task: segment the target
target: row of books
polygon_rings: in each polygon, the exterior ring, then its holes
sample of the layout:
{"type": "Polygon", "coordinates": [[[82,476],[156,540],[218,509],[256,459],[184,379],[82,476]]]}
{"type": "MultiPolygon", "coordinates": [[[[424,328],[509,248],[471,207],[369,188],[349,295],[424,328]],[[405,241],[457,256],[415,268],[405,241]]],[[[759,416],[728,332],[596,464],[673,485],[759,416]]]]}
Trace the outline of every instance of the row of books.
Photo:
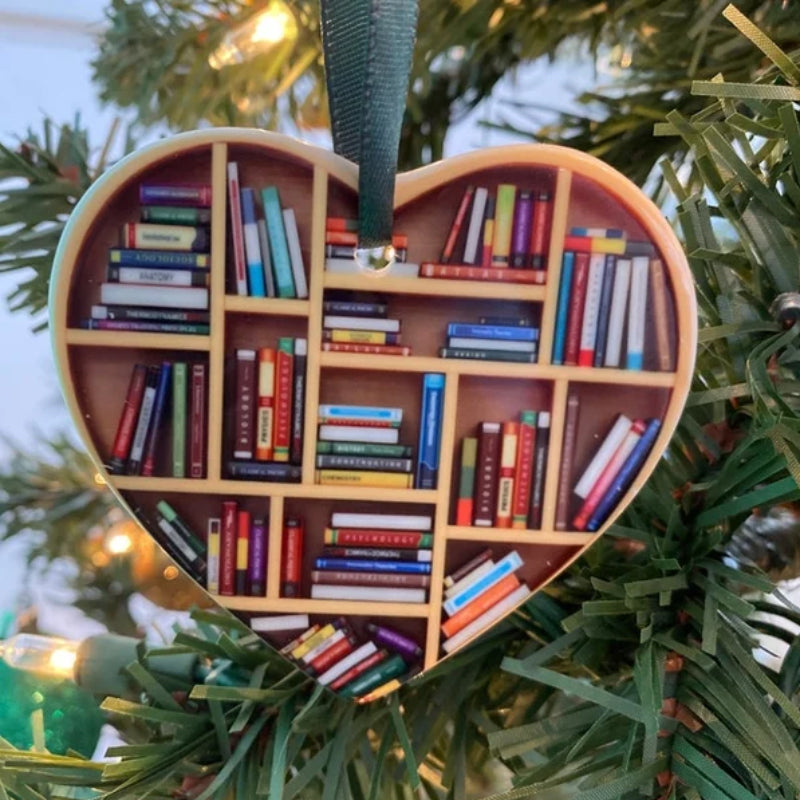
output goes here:
{"type": "Polygon", "coordinates": [[[259,297],[308,298],[308,288],[296,217],[294,209],[282,207],[277,186],[271,185],[258,191],[249,187],[241,187],[237,162],[229,162],[227,166],[228,200],[234,286],[237,295],[259,297]]]}
{"type": "Polygon", "coordinates": [[[518,421],[494,422],[486,421],[479,424],[477,436],[462,438],[460,470],[456,503],[455,524],[461,526],[535,529],[541,527],[543,498],[550,430],[550,412],[523,410],[518,421]]]}
{"type": "MultiPolygon", "coordinates": [[[[340,217],[327,217],[326,225],[325,270],[337,274],[361,274],[363,270],[354,257],[358,241],[358,220],[340,217]]],[[[408,237],[404,234],[392,234],[392,244],[395,254],[395,262],[391,268],[391,276],[396,277],[418,277],[420,265],[408,262],[408,237]]]]}
{"type": "Polygon", "coordinates": [[[539,328],[533,326],[529,320],[517,320],[506,318],[483,318],[478,323],[462,322],[450,322],[446,330],[447,338],[446,345],[439,349],[440,357],[447,358],[504,361],[509,362],[536,363],[538,350],[539,328]]]}
{"type": "Polygon", "coordinates": [[[99,303],[92,307],[90,317],[80,321],[81,327],[90,329],[209,335],[209,292],[211,187],[198,184],[143,184],[139,185],[140,220],[122,225],[120,246],[109,249],[105,280],[100,286],[99,303]]]}
{"type": "Polygon", "coordinates": [[[147,476],[168,475],[178,478],[203,478],[205,474],[206,430],[206,364],[164,361],[159,365],[135,364],[132,370],[107,465],[109,473],[147,476]]]}
{"type": "MultiPolygon", "coordinates": [[[[673,369],[673,356],[670,345],[669,327],[668,290],[665,272],[661,260],[647,255],[628,255],[624,238],[592,237],[588,245],[593,251],[568,250],[564,252],[556,316],[552,362],[558,364],[640,370],[644,368],[648,339],[652,337],[656,368],[665,372],[673,369]],[[622,245],[622,254],[603,252],[603,243],[618,243],[622,245]]],[[[606,234],[618,232],[602,230],[606,234]]]]}
{"type": "Polygon", "coordinates": [[[232,459],[227,463],[230,478],[290,482],[300,481],[304,429],[307,340],[303,338],[279,337],[276,347],[263,347],[258,349],[240,348],[235,351],[235,382],[232,459]]]}
{"type": "Polygon", "coordinates": [[[348,299],[336,299],[332,297],[323,302],[323,321],[322,344],[323,350],[337,352],[363,352],[362,348],[367,347],[369,353],[388,355],[411,355],[411,348],[401,344],[401,320],[388,317],[387,304],[379,301],[373,302],[348,299]]]}
{"type": "Polygon", "coordinates": [[[416,463],[413,458],[411,448],[400,443],[400,430],[404,409],[392,407],[326,404],[320,405],[316,465],[316,483],[326,485],[371,486],[398,488],[435,489],[438,481],[445,375],[438,373],[425,373],[422,378],[422,398],[416,463]]]}

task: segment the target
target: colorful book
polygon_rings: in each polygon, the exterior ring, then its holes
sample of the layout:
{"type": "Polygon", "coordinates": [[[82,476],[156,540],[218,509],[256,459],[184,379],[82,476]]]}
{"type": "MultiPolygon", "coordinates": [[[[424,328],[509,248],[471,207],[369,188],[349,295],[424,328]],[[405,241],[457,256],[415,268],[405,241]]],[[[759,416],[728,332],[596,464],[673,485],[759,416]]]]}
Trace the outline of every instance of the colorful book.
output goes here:
{"type": "Polygon", "coordinates": [[[238,169],[238,163],[229,161],[227,169],[228,204],[231,234],[231,243],[233,255],[234,279],[237,295],[248,296],[247,272],[244,245],[244,234],[241,204],[241,194],[238,169]]]}
{"type": "Polygon", "coordinates": [[[433,542],[433,534],[422,531],[398,530],[374,528],[326,528],[324,532],[324,544],[329,545],[356,546],[384,546],[398,548],[420,548],[431,547],[433,542]]]}
{"type": "Polygon", "coordinates": [[[274,274],[272,266],[272,261],[268,234],[265,220],[259,217],[257,220],[257,228],[261,258],[261,262],[263,266],[264,280],[265,289],[267,297],[275,297],[277,293],[274,274]]]}
{"type": "Polygon", "coordinates": [[[155,366],[148,366],[142,399],[125,472],[129,475],[140,475],[147,435],[152,417],[160,370],[155,366]]]}
{"type": "Polygon", "coordinates": [[[316,445],[317,454],[369,456],[396,458],[411,458],[413,450],[409,445],[397,445],[353,442],[335,442],[319,441],[316,445]]]}
{"type": "Polygon", "coordinates": [[[519,435],[519,424],[513,421],[509,421],[502,424],[500,455],[498,477],[497,501],[494,525],[500,528],[510,528],[512,523],[513,504],[517,454],[519,435]]]}
{"type": "Polygon", "coordinates": [[[330,570],[364,572],[380,572],[410,574],[422,574],[429,575],[431,571],[431,564],[427,562],[417,562],[394,560],[370,559],[321,558],[315,558],[314,563],[314,570],[330,570]]]}
{"type": "Polygon", "coordinates": [[[146,223],[125,223],[122,227],[122,247],[129,249],[136,249],[173,250],[206,253],[210,250],[210,237],[208,228],[204,226],[191,226],[169,225],[146,223]]]}
{"type": "Polygon", "coordinates": [[[628,309],[627,344],[626,360],[625,365],[627,369],[636,370],[643,370],[645,330],[647,310],[647,296],[649,265],[649,259],[644,256],[636,256],[632,261],[630,299],[628,309]]]}
{"type": "Polygon", "coordinates": [[[152,418],[147,433],[143,455],[141,472],[143,476],[152,477],[155,473],[157,452],[165,423],[167,399],[171,382],[172,364],[166,361],[161,364],[153,405],[152,418]]]}
{"type": "Polygon", "coordinates": [[[497,494],[497,476],[499,464],[501,427],[499,423],[491,422],[482,422],[479,429],[476,468],[475,496],[473,526],[490,527],[494,524],[497,494]]]}
{"type": "Polygon", "coordinates": [[[281,596],[290,598],[301,597],[304,529],[302,520],[298,517],[287,517],[284,521],[283,531],[281,561],[281,596]]]}
{"type": "Polygon", "coordinates": [[[530,410],[525,410],[520,413],[520,419],[518,429],[518,442],[515,467],[515,479],[513,489],[511,527],[517,529],[526,529],[528,525],[528,515],[534,479],[534,465],[537,418],[537,412],[530,410]]]}
{"type": "Polygon", "coordinates": [[[475,266],[441,264],[426,262],[422,262],[419,271],[420,276],[427,278],[465,280],[473,280],[493,282],[503,282],[533,284],[538,282],[537,277],[533,271],[525,269],[499,268],[487,268],[475,266]]]}
{"type": "Polygon", "coordinates": [[[313,584],[311,588],[311,595],[312,599],[407,603],[424,603],[428,600],[424,589],[398,587],[364,586],[356,586],[313,584]]]}
{"type": "Polygon", "coordinates": [[[331,558],[394,560],[432,562],[432,550],[428,548],[405,548],[332,546],[326,545],[319,555],[324,558],[331,558]]]}
{"type": "Polygon", "coordinates": [[[475,620],[480,617],[520,586],[520,581],[515,574],[509,574],[489,589],[444,622],[441,626],[442,634],[447,637],[451,637],[475,620]]]}
{"type": "Polygon", "coordinates": [[[268,533],[266,520],[262,517],[257,517],[252,520],[248,549],[249,557],[247,569],[248,577],[248,595],[262,597],[266,595],[266,578],[268,533]]]}
{"type": "Polygon", "coordinates": [[[577,438],[578,418],[580,407],[580,400],[578,394],[570,393],[567,399],[562,446],[562,452],[559,470],[559,478],[555,520],[555,529],[560,531],[567,530],[570,502],[572,494],[571,481],[577,438]]]}
{"type": "Polygon", "coordinates": [[[399,430],[395,428],[322,424],[319,428],[319,439],[325,441],[360,442],[391,444],[397,444],[399,440],[399,430]]]}
{"type": "Polygon", "coordinates": [[[389,333],[378,331],[334,329],[324,329],[322,335],[322,341],[325,342],[331,341],[337,343],[380,345],[399,345],[401,341],[401,334],[397,333],[389,333]]]}
{"type": "MultiPolygon", "coordinates": [[[[534,206],[529,249],[530,257],[530,266],[537,274],[537,282],[544,283],[543,273],[546,269],[548,260],[553,204],[551,192],[545,191],[539,191],[536,196],[534,206]]],[[[566,246],[564,250],[570,250],[566,246]]]]}
{"type": "Polygon", "coordinates": [[[515,204],[512,231],[510,266],[514,268],[525,268],[529,266],[529,249],[531,234],[533,200],[531,191],[520,191],[515,204]]]}
{"type": "Polygon", "coordinates": [[[278,342],[275,370],[275,405],[273,451],[273,459],[277,462],[288,462],[291,445],[292,434],[291,427],[293,376],[294,343],[291,337],[279,337],[278,342]]]}
{"type": "Polygon", "coordinates": [[[575,485],[573,492],[582,499],[586,498],[615,452],[619,448],[633,423],[626,415],[619,414],[604,439],[575,485]]]}
{"type": "Polygon", "coordinates": [[[220,594],[220,552],[221,522],[221,518],[209,518],[207,526],[207,564],[206,587],[209,593],[214,594],[220,594]]]}
{"type": "Polygon", "coordinates": [[[140,221],[145,222],[163,224],[197,226],[211,224],[211,209],[198,207],[170,205],[149,205],[141,207],[140,221]]]}
{"type": "Polygon", "coordinates": [[[271,186],[262,189],[262,198],[270,245],[273,269],[275,273],[277,296],[281,298],[293,298],[297,296],[294,281],[290,254],[284,225],[284,221],[277,187],[271,186]]]}
{"type": "Polygon", "coordinates": [[[430,575],[397,573],[360,572],[323,570],[311,570],[311,584],[321,583],[331,585],[361,585],[416,588],[429,588],[431,581],[430,575]]]}
{"type": "Polygon", "coordinates": [[[479,580],[489,573],[495,565],[495,561],[488,557],[485,561],[481,562],[478,566],[462,577],[445,590],[444,597],[448,599],[460,593],[470,585],[479,580]]]}
{"type": "Polygon", "coordinates": [[[235,501],[222,501],[222,517],[220,537],[219,576],[219,593],[224,596],[233,596],[235,592],[236,574],[236,550],[237,538],[238,506],[235,501]]]}
{"type": "Polygon", "coordinates": [[[492,245],[494,237],[494,232],[496,205],[496,200],[494,196],[489,196],[486,203],[481,255],[480,266],[486,269],[491,268],[492,250],[492,245]]]}
{"type": "Polygon", "coordinates": [[[308,289],[296,218],[294,209],[284,209],[282,213],[294,284],[296,298],[308,298],[308,289]]]}
{"type": "Polygon", "coordinates": [[[443,604],[443,609],[448,616],[452,616],[482,595],[500,581],[520,568],[524,562],[516,551],[512,551],[498,561],[495,565],[484,577],[468,586],[464,591],[449,598],[443,604]]]}
{"type": "Polygon", "coordinates": [[[318,411],[318,422],[323,423],[329,423],[349,425],[363,424],[390,427],[399,427],[402,421],[403,413],[402,408],[354,405],[320,404],[318,411]]]}
{"type": "Polygon", "coordinates": [[[542,411],[537,414],[537,427],[534,454],[533,483],[530,498],[530,510],[529,527],[533,529],[541,528],[542,519],[544,491],[550,430],[550,413],[542,411]]]}
{"type": "Polygon", "coordinates": [[[579,356],[583,316],[588,285],[590,257],[588,253],[576,253],[574,261],[573,274],[569,305],[569,312],[566,333],[564,356],[564,365],[577,365],[579,356]]]}
{"type": "Polygon", "coordinates": [[[454,337],[467,337],[477,339],[504,341],[537,342],[539,338],[539,329],[531,326],[517,326],[463,323],[449,323],[446,332],[447,336],[454,337]]]}
{"type": "Polygon", "coordinates": [[[566,235],[563,248],[579,252],[623,255],[626,251],[626,240],[617,238],[589,237],[585,237],[566,235]]]}
{"type": "Polygon", "coordinates": [[[187,184],[141,184],[139,188],[139,200],[142,205],[156,205],[161,204],[195,206],[206,208],[210,207],[212,202],[212,191],[210,185],[200,184],[187,184]]]}
{"type": "Polygon", "coordinates": [[[179,323],[168,323],[126,320],[102,320],[90,319],[81,321],[80,327],[89,330],[103,330],[128,331],[193,335],[208,335],[210,331],[209,324],[179,323]]]}
{"type": "Polygon", "coordinates": [[[439,352],[439,357],[466,360],[482,360],[501,361],[515,363],[537,363],[537,351],[525,352],[500,349],[478,349],[459,347],[440,347],[439,352]]]}
{"type": "Polygon", "coordinates": [[[321,469],[343,469],[370,470],[392,472],[412,472],[414,467],[413,460],[409,458],[390,458],[375,456],[329,455],[316,455],[316,468],[321,469]]]}
{"type": "Polygon", "coordinates": [[[206,430],[206,364],[201,363],[192,365],[190,379],[189,412],[189,478],[201,478],[205,476],[206,445],[207,441],[206,430]]]}
{"type": "Polygon", "coordinates": [[[136,322],[204,324],[208,325],[210,321],[210,315],[208,311],[177,310],[153,308],[141,308],[124,306],[102,305],[93,305],[91,309],[91,319],[101,321],[136,322]]]}
{"type": "Polygon", "coordinates": [[[575,254],[568,251],[563,254],[556,315],[552,360],[553,365],[560,365],[564,364],[566,340],[567,324],[569,314],[571,294],[571,287],[575,254]]]}
{"type": "Polygon", "coordinates": [[[233,453],[234,459],[253,459],[255,436],[256,382],[256,351],[251,349],[237,349],[235,355],[236,378],[235,383],[234,434],[235,438],[233,453]]]}
{"type": "Polygon", "coordinates": [[[492,247],[492,268],[506,268],[511,266],[510,257],[514,209],[516,193],[516,186],[512,184],[500,184],[497,188],[497,195],[495,213],[494,233],[492,247]]]}
{"type": "Polygon", "coordinates": [[[629,258],[618,258],[616,266],[609,317],[608,333],[604,358],[604,365],[613,368],[620,366],[622,357],[621,352],[630,284],[631,269],[632,263],[629,258]]]}
{"type": "Polygon", "coordinates": [[[597,368],[602,367],[605,360],[605,355],[610,319],[610,312],[616,269],[616,256],[606,254],[603,280],[600,297],[598,312],[597,331],[592,365],[597,368]]]}
{"type": "Polygon", "coordinates": [[[143,364],[136,364],[133,368],[119,420],[109,461],[107,468],[110,474],[122,474],[125,470],[134,437],[138,417],[145,389],[148,370],[147,366],[143,364]]]}
{"type": "Polygon", "coordinates": [[[594,253],[590,255],[589,268],[579,342],[578,365],[589,367],[593,365],[597,335],[600,304],[604,275],[605,263],[605,255],[594,253]]]}
{"type": "Polygon", "coordinates": [[[448,592],[457,584],[464,580],[468,576],[473,573],[485,563],[491,560],[493,554],[491,548],[486,547],[472,558],[445,577],[443,582],[448,592]]]}
{"type": "Polygon", "coordinates": [[[357,470],[345,470],[323,469],[316,471],[316,483],[322,485],[369,486],[391,488],[413,488],[413,478],[412,474],[357,470]]]}
{"type": "Polygon", "coordinates": [[[478,441],[476,437],[465,437],[462,441],[460,474],[456,507],[455,526],[468,526],[472,525],[477,449],[478,441]]]}
{"type": "Polygon", "coordinates": [[[209,289],[204,287],[185,287],[111,283],[107,282],[100,285],[100,303],[108,305],[139,306],[167,308],[180,308],[206,310],[209,305],[209,289]]]}
{"type": "Polygon", "coordinates": [[[236,545],[235,584],[235,595],[242,596],[248,595],[248,572],[251,517],[249,511],[240,509],[237,514],[236,545]]]}
{"type": "Polygon", "coordinates": [[[302,472],[300,467],[286,463],[251,461],[242,461],[234,460],[227,463],[227,474],[231,479],[240,480],[258,480],[275,482],[292,483],[300,482],[302,472]]]}
{"type": "Polygon", "coordinates": [[[484,214],[489,191],[483,187],[477,187],[474,193],[464,248],[463,261],[466,265],[480,263],[482,259],[482,249],[478,246],[482,245],[482,238],[484,214]]]}
{"type": "Polygon", "coordinates": [[[669,326],[669,318],[666,277],[662,260],[653,257],[650,261],[650,281],[655,333],[655,340],[658,368],[662,371],[672,371],[673,355],[670,345],[669,326]]]}
{"type": "Polygon", "coordinates": [[[413,531],[431,531],[433,519],[430,515],[397,514],[338,512],[334,512],[331,517],[331,527],[335,529],[351,528],[356,529],[383,529],[413,531]]]}
{"type": "Polygon", "coordinates": [[[144,285],[190,287],[188,286],[209,287],[209,274],[207,270],[158,268],[142,267],[129,267],[110,265],[107,267],[106,280],[110,283],[117,283],[139,285],[144,285]]]}
{"type": "Polygon", "coordinates": [[[435,489],[437,485],[440,455],[440,447],[445,385],[445,375],[438,373],[426,373],[423,378],[417,465],[414,487],[418,489],[435,489]]]}
{"type": "Polygon", "coordinates": [[[109,265],[156,268],[179,269],[208,269],[210,265],[210,258],[208,254],[167,250],[142,250],[127,248],[110,248],[108,254],[109,265]]]}
{"type": "Polygon", "coordinates": [[[325,300],[323,303],[323,311],[325,315],[352,317],[364,317],[373,318],[386,317],[388,310],[388,304],[380,302],[369,302],[353,300],[325,300]]]}
{"type": "Polygon", "coordinates": [[[259,461],[271,461],[274,453],[273,442],[274,435],[275,391],[275,369],[276,353],[273,348],[259,348],[258,353],[258,368],[256,414],[255,459],[259,461]]]}
{"type": "Polygon", "coordinates": [[[251,188],[242,188],[240,192],[241,204],[241,220],[244,255],[247,271],[247,282],[250,296],[259,297],[267,296],[258,225],[258,218],[255,199],[255,191],[251,188]]]}
{"type": "Polygon", "coordinates": [[[458,207],[455,217],[448,234],[440,260],[442,264],[446,264],[452,261],[457,241],[465,219],[475,191],[475,186],[469,184],[465,190],[458,207]]]}
{"type": "Polygon", "coordinates": [[[293,362],[292,395],[291,438],[289,460],[291,464],[300,465],[302,460],[305,420],[305,399],[307,348],[307,339],[297,337],[294,341],[293,362]]]}

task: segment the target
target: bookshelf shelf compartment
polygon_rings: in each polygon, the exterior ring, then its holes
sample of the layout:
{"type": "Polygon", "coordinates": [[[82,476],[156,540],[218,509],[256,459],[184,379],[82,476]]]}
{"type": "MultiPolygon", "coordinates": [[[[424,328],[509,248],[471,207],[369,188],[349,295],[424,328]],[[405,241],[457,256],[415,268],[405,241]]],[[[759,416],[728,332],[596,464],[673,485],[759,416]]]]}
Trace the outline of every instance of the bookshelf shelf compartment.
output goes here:
{"type": "Polygon", "coordinates": [[[122,331],[97,331],[77,329],[71,329],[66,332],[65,340],[67,345],[104,348],[134,348],[159,350],[206,351],[210,349],[211,337],[202,335],[169,334],[122,331]]]}
{"type": "Polygon", "coordinates": [[[427,618],[431,612],[428,604],[384,603],[339,600],[333,601],[304,598],[281,598],[274,600],[258,597],[236,597],[213,595],[214,600],[229,609],[254,613],[282,613],[330,614],[334,604],[336,613],[349,617],[367,614],[374,618],[389,617],[427,618]]]}
{"type": "Polygon", "coordinates": [[[466,541],[481,542],[489,546],[496,542],[507,544],[553,545],[567,545],[582,546],[588,544],[595,538],[595,534],[589,534],[582,532],[571,532],[484,527],[460,526],[448,526],[446,530],[448,541],[466,541]]]}
{"type": "Polygon", "coordinates": [[[308,317],[310,305],[307,300],[246,297],[235,295],[226,295],[224,301],[225,312],[236,313],[244,313],[254,315],[266,315],[285,316],[308,317]]]}

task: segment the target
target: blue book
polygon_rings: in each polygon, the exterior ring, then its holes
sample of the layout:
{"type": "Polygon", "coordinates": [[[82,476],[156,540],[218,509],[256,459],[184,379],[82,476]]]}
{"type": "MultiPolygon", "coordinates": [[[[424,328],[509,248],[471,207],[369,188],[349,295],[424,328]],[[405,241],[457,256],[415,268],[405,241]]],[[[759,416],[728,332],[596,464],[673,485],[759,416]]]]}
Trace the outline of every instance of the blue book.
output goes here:
{"type": "Polygon", "coordinates": [[[166,401],[171,380],[172,366],[170,362],[163,362],[160,369],[153,405],[152,415],[146,437],[142,465],[142,475],[151,476],[155,474],[155,462],[157,449],[165,415],[166,401]]]}
{"type": "Polygon", "coordinates": [[[660,429],[661,422],[657,419],[651,419],[641,437],[622,466],[589,520],[586,527],[586,531],[596,531],[606,518],[629,487],[639,470],[650,450],[660,429]]]}
{"type": "Polygon", "coordinates": [[[296,298],[296,293],[281,206],[277,187],[270,186],[262,190],[262,197],[271,253],[272,263],[276,281],[277,296],[281,298],[296,298]]]}
{"type": "Polygon", "coordinates": [[[250,296],[259,297],[266,297],[266,290],[258,227],[258,218],[254,190],[250,188],[243,188],[240,193],[241,199],[242,226],[247,268],[249,292],[250,296]]]}
{"type": "Polygon", "coordinates": [[[556,365],[564,364],[564,356],[572,279],[575,255],[573,252],[564,252],[563,257],[556,315],[552,361],[556,365]]]}
{"type": "Polygon", "coordinates": [[[460,593],[450,598],[444,603],[443,608],[448,615],[452,616],[490,588],[522,566],[522,559],[516,551],[512,551],[493,566],[491,570],[478,580],[469,585],[460,593]]]}
{"type": "Polygon", "coordinates": [[[121,266],[156,267],[176,269],[183,268],[208,269],[210,265],[210,258],[208,254],[190,252],[115,248],[109,248],[109,264],[121,266]]]}
{"type": "Polygon", "coordinates": [[[608,336],[610,310],[616,266],[616,256],[609,254],[605,259],[603,282],[598,307],[598,319],[593,362],[593,367],[602,367],[604,363],[606,343],[608,336]]]}
{"type": "Polygon", "coordinates": [[[438,373],[428,373],[423,376],[422,403],[418,448],[418,460],[414,488],[421,489],[436,489],[440,454],[440,446],[445,380],[445,375],[438,373]]]}
{"type": "Polygon", "coordinates": [[[507,341],[519,341],[536,342],[539,338],[539,328],[519,326],[506,326],[486,324],[450,323],[447,329],[447,337],[462,337],[491,339],[507,341]]]}
{"type": "Polygon", "coordinates": [[[320,404],[318,411],[318,415],[321,421],[341,420],[343,422],[350,420],[363,420],[381,422],[391,427],[398,427],[402,421],[403,410],[400,408],[346,405],[320,404]]]}
{"type": "Polygon", "coordinates": [[[404,561],[348,559],[344,558],[317,558],[314,562],[314,569],[321,570],[371,572],[418,574],[430,574],[432,565],[428,562],[418,562],[404,561]]]}

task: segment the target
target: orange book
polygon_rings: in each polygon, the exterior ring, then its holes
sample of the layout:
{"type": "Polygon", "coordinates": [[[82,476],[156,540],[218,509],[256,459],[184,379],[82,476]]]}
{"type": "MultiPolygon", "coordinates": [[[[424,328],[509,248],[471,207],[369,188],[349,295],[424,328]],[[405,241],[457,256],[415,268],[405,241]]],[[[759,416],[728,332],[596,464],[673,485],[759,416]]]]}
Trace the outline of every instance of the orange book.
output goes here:
{"type": "Polygon", "coordinates": [[[501,450],[495,527],[504,528],[510,528],[512,523],[513,503],[516,465],[519,434],[519,424],[513,421],[503,422],[501,444],[501,450]]]}
{"type": "Polygon", "coordinates": [[[485,592],[481,594],[441,625],[442,634],[448,639],[483,614],[520,586],[520,582],[516,575],[509,574],[485,592]]]}
{"type": "Polygon", "coordinates": [[[276,354],[274,348],[261,348],[258,352],[257,404],[256,411],[256,440],[255,459],[259,461],[268,461],[273,459],[273,439],[275,379],[275,366],[276,354]]]}

